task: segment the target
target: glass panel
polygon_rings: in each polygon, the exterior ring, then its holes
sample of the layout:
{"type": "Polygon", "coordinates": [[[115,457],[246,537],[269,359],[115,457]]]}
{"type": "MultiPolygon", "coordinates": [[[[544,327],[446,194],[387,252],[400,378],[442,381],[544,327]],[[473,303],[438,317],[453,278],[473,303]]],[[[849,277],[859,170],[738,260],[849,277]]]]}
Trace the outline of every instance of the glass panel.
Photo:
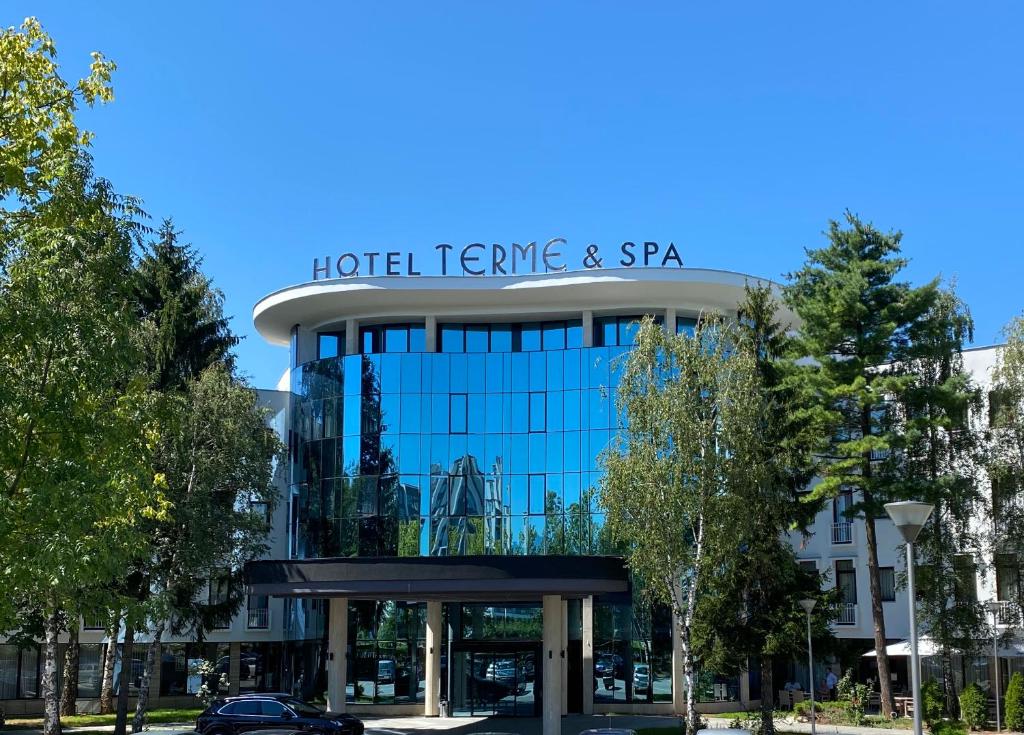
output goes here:
{"type": "Polygon", "coordinates": [[[340,339],[338,334],[331,333],[329,334],[318,334],[318,359],[339,356],[339,349],[343,349],[343,343],[340,339]]]}
{"type": "Polygon", "coordinates": [[[465,351],[471,353],[482,353],[488,351],[489,343],[489,327],[485,324],[470,324],[465,326],[465,351]]]}
{"type": "Polygon", "coordinates": [[[491,325],[490,332],[490,351],[495,353],[502,352],[512,352],[512,329],[510,324],[498,324],[496,325],[491,325]]]}
{"type": "Polygon", "coordinates": [[[546,420],[547,406],[546,401],[547,397],[545,393],[541,392],[535,392],[530,394],[529,403],[529,432],[543,432],[546,428],[546,420]]]}
{"type": "Polygon", "coordinates": [[[542,345],[541,340],[541,330],[539,324],[534,323],[530,324],[525,324],[521,325],[521,351],[526,352],[539,351],[542,345]]]}
{"type": "Polygon", "coordinates": [[[442,352],[449,353],[453,353],[464,352],[465,344],[465,333],[463,325],[457,324],[445,324],[440,327],[441,334],[440,347],[442,352]]]}
{"type": "Polygon", "coordinates": [[[425,330],[423,325],[411,325],[409,329],[409,352],[425,352],[425,330]]]}
{"type": "Polygon", "coordinates": [[[15,699],[17,695],[18,651],[16,646],[9,644],[0,644],[0,699],[15,699]]]}
{"type": "Polygon", "coordinates": [[[409,329],[407,325],[389,325],[384,328],[384,352],[391,353],[409,352],[409,329]]]}
{"type": "Polygon", "coordinates": [[[454,434],[466,434],[467,410],[466,393],[453,393],[451,397],[451,411],[450,426],[449,430],[454,434]]]}
{"type": "Polygon", "coordinates": [[[566,335],[566,348],[579,348],[583,346],[582,341],[583,330],[582,329],[582,323],[579,319],[567,322],[566,335]]]}
{"type": "Polygon", "coordinates": [[[543,337],[542,341],[544,350],[563,350],[565,347],[565,322],[549,322],[543,324],[542,328],[543,332],[543,337]]]}

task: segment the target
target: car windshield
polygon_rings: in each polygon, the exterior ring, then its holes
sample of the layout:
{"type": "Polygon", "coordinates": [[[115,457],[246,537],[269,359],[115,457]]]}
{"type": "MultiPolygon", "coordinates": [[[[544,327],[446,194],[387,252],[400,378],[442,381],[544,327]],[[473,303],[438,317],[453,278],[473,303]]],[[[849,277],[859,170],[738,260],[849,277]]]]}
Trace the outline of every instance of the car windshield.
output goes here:
{"type": "Polygon", "coordinates": [[[297,713],[301,715],[318,715],[323,713],[323,710],[315,706],[296,699],[289,699],[284,702],[297,713]]]}

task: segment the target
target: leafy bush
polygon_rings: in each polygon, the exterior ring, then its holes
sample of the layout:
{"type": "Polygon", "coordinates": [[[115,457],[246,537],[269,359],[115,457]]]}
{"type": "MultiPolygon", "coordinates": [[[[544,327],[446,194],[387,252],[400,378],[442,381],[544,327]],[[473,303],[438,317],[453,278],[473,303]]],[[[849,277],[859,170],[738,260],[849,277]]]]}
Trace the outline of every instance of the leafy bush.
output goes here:
{"type": "Polygon", "coordinates": [[[932,735],[968,735],[968,730],[966,724],[960,721],[941,720],[933,726],[929,728],[932,735]]]}
{"type": "Polygon", "coordinates": [[[1024,730],[1024,675],[1018,672],[1011,676],[1005,695],[1005,714],[1006,720],[1004,724],[1007,729],[1020,732],[1024,730]]]}
{"type": "Polygon", "coordinates": [[[928,725],[929,729],[933,729],[936,724],[942,721],[944,706],[944,699],[942,689],[938,682],[932,678],[921,687],[922,713],[922,720],[928,725]]]}
{"type": "Polygon", "coordinates": [[[981,729],[987,722],[987,697],[983,690],[976,684],[972,683],[962,691],[959,698],[961,717],[967,727],[973,730],[981,729]]]}

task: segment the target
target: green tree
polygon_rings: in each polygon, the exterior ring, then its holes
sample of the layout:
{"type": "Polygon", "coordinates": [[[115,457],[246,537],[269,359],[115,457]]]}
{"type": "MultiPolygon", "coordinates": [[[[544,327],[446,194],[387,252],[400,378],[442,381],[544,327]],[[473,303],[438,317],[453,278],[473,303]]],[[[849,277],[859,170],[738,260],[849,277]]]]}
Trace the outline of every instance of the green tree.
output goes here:
{"type": "Polygon", "coordinates": [[[83,158],[53,186],[50,198],[3,222],[0,267],[0,417],[0,587],[6,591],[0,603],[0,629],[15,625],[8,599],[23,599],[43,612],[46,623],[42,687],[45,703],[45,733],[59,733],[57,678],[57,640],[62,609],[75,608],[79,593],[100,579],[114,579],[133,556],[140,540],[142,517],[158,517],[162,511],[149,459],[156,438],[145,381],[139,372],[142,339],[130,289],[133,250],[139,230],[134,202],[116,195],[107,182],[95,179],[88,161],[83,158]]]}
{"type": "Polygon", "coordinates": [[[693,729],[700,720],[696,711],[693,626],[698,599],[708,585],[709,560],[722,558],[717,549],[737,546],[732,519],[722,512],[728,497],[759,481],[755,434],[763,421],[756,365],[747,351],[736,348],[733,331],[718,319],[705,318],[693,337],[667,334],[648,317],[640,326],[635,346],[626,363],[617,396],[617,406],[626,421],[615,445],[602,455],[605,473],[600,498],[613,539],[626,547],[629,565],[653,600],[671,606],[679,629],[687,688],[687,719],[693,729]]]}
{"type": "Polygon", "coordinates": [[[984,610],[977,600],[973,551],[982,546],[977,520],[985,515],[986,504],[978,484],[978,469],[982,462],[980,436],[970,427],[970,416],[980,409],[980,394],[963,365],[962,348],[972,339],[973,323],[967,308],[951,288],[939,290],[930,310],[911,328],[906,360],[891,369],[914,377],[893,409],[898,415],[902,431],[894,438],[889,463],[895,465],[887,474],[900,484],[898,492],[934,505],[932,517],[916,543],[918,609],[923,630],[939,645],[943,670],[942,685],[946,709],[955,718],[958,701],[953,677],[952,658],[955,652],[969,653],[986,634],[984,610]]]}
{"type": "MultiPolygon", "coordinates": [[[[992,520],[993,544],[998,553],[1019,559],[1024,552],[1024,316],[1017,316],[1004,329],[1006,342],[999,352],[993,374],[992,388],[989,394],[989,420],[991,437],[986,465],[992,488],[992,520]]],[[[1016,599],[1018,605],[1024,604],[1024,599],[1016,599]]]]}
{"type": "Polygon", "coordinates": [[[202,273],[198,256],[190,245],[181,244],[172,222],[167,219],[140,263],[135,279],[140,315],[151,327],[147,353],[153,384],[161,400],[162,439],[156,448],[154,462],[165,484],[169,510],[166,517],[153,521],[148,530],[150,544],[142,564],[144,609],[140,624],[148,620],[152,633],[132,726],[136,732],[143,728],[149,699],[149,684],[167,619],[174,619],[178,630],[193,630],[200,638],[205,630],[236,613],[244,598],[240,574],[245,563],[265,552],[270,519],[277,500],[272,474],[273,462],[281,447],[266,424],[266,412],[259,406],[256,394],[234,375],[232,349],[238,340],[231,332],[223,314],[222,297],[202,273]],[[197,602],[206,585],[218,586],[215,603],[197,602]]]}
{"type": "MultiPolygon", "coordinates": [[[[747,659],[759,659],[763,691],[773,692],[772,674],[775,657],[793,657],[805,651],[805,614],[797,602],[804,598],[818,599],[814,617],[817,635],[827,639],[833,596],[820,592],[818,575],[800,571],[786,534],[806,530],[822,503],[801,501],[814,473],[810,453],[819,445],[824,414],[810,407],[792,361],[793,341],[777,318],[778,306],[768,286],[748,286],[739,310],[736,341],[753,358],[759,378],[760,401],[768,408],[761,413],[757,464],[764,469],[757,482],[739,484],[723,502],[723,510],[730,515],[738,544],[716,548],[717,558],[710,562],[716,570],[698,607],[696,639],[704,661],[721,673],[737,673],[747,659]]],[[[762,697],[762,731],[770,735],[774,732],[772,696],[762,697]]]]}
{"type": "Polygon", "coordinates": [[[110,80],[115,64],[94,51],[89,75],[71,84],[58,74],[56,45],[35,18],[29,17],[17,28],[9,27],[0,31],[0,201],[12,197],[26,204],[34,204],[54,191],[65,177],[71,175],[78,166],[81,151],[91,141],[91,133],[79,128],[74,116],[80,101],[92,107],[97,101],[108,102],[114,98],[110,80]]]}
{"type": "Polygon", "coordinates": [[[917,288],[896,279],[907,262],[900,254],[901,233],[884,234],[847,211],[845,228],[837,221],[830,222],[827,247],[808,251],[805,266],[791,275],[784,295],[802,321],[797,347],[806,360],[801,364],[801,378],[808,387],[807,394],[817,396],[818,409],[828,413],[831,427],[829,441],[819,466],[821,479],[810,494],[813,499],[833,497],[848,489],[856,498],[846,513],[863,518],[874,635],[883,713],[891,716],[891,681],[879,576],[875,519],[884,516],[884,503],[895,498],[893,481],[882,465],[902,429],[891,409],[916,378],[904,371],[886,369],[906,361],[911,329],[935,302],[936,283],[917,288]]]}

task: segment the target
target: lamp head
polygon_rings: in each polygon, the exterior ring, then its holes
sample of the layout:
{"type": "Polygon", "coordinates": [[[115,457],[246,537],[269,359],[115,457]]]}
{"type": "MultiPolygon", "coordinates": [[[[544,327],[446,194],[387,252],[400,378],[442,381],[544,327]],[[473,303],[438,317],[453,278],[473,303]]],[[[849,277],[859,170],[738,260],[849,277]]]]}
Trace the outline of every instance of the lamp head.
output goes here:
{"type": "Polygon", "coordinates": [[[986,611],[993,614],[997,613],[1001,610],[1002,606],[999,601],[994,600],[983,603],[986,611]]]}
{"type": "Polygon", "coordinates": [[[805,612],[806,614],[810,615],[816,604],[816,599],[805,598],[798,601],[798,603],[805,612]]]}
{"type": "Polygon", "coordinates": [[[903,501],[884,504],[885,510],[901,533],[907,544],[913,544],[931,513],[934,506],[930,504],[918,501],[903,501]]]}

